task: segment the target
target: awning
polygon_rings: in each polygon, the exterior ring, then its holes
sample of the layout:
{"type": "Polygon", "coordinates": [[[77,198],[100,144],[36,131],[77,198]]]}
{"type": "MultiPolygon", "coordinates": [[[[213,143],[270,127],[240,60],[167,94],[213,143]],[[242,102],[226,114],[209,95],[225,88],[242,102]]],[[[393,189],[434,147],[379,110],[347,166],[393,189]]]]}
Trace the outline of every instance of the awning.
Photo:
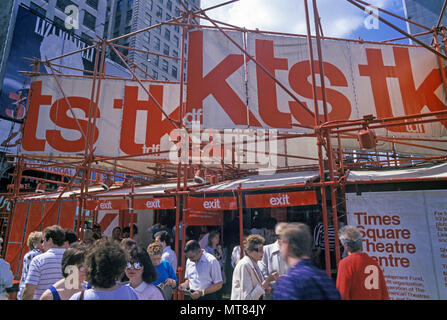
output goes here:
{"type": "Polygon", "coordinates": [[[218,184],[196,189],[199,192],[203,191],[207,192],[214,191],[218,192],[227,191],[235,191],[240,183],[242,190],[247,189],[253,189],[263,187],[293,186],[299,184],[304,184],[309,181],[311,181],[319,177],[319,172],[315,171],[299,171],[297,172],[286,172],[269,175],[255,175],[249,176],[235,180],[223,182],[218,184]]]}
{"type": "MultiPolygon", "coordinates": [[[[133,200],[133,209],[137,210],[156,209],[175,209],[175,201],[174,197],[151,197],[149,198],[141,198],[133,200]]],[[[122,210],[129,209],[129,199],[97,199],[86,201],[86,208],[89,210],[122,210]]]]}
{"type": "MultiPolygon", "coordinates": [[[[24,197],[23,200],[37,200],[54,199],[59,197],[62,198],[69,198],[73,196],[77,195],[81,193],[81,189],[74,189],[76,190],[72,190],[64,192],[61,197],[60,192],[48,193],[41,194],[37,195],[27,196],[29,197],[24,197]]],[[[102,191],[105,190],[101,187],[95,186],[93,187],[89,187],[88,191],[90,193],[102,191]]]]}
{"type": "MultiPolygon", "coordinates": [[[[177,187],[177,183],[175,181],[174,183],[154,184],[155,185],[139,186],[134,188],[134,196],[142,195],[146,195],[165,194],[165,189],[174,189],[177,187]]],[[[113,196],[120,197],[126,196],[131,193],[132,189],[130,188],[122,188],[122,189],[106,191],[95,194],[95,197],[108,196],[106,197],[113,196]]],[[[188,180],[187,186],[193,186],[198,184],[188,180]]],[[[183,181],[180,185],[182,187],[183,185],[183,181]]]]}
{"type": "Polygon", "coordinates": [[[187,205],[188,209],[197,211],[228,210],[237,210],[237,197],[209,197],[205,198],[199,197],[193,197],[189,196],[187,201],[187,205]]]}
{"type": "Polygon", "coordinates": [[[317,201],[316,193],[313,189],[308,191],[284,192],[279,193],[259,194],[253,194],[245,195],[246,205],[247,208],[286,207],[293,206],[316,205],[317,201]]]}
{"type": "Polygon", "coordinates": [[[387,169],[377,170],[352,170],[348,173],[347,180],[349,182],[358,181],[373,180],[396,179],[419,178],[447,178],[447,163],[442,164],[420,167],[415,167],[403,169],[395,169],[391,170],[387,169]]]}

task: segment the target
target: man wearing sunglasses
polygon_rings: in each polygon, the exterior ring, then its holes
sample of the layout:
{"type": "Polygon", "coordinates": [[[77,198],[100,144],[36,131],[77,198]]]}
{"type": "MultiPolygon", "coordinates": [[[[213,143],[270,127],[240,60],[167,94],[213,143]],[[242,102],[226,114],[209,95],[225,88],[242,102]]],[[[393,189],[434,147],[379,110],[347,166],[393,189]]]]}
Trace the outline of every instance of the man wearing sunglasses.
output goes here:
{"type": "Polygon", "coordinates": [[[46,228],[43,233],[44,237],[43,248],[45,252],[33,258],[30,265],[27,277],[25,281],[25,288],[22,296],[22,300],[39,300],[44,291],[62,278],[62,268],[61,266],[63,255],[66,249],[65,246],[65,231],[59,225],[54,225],[46,228]]]}
{"type": "Polygon", "coordinates": [[[268,275],[265,280],[260,269],[259,268],[257,262],[261,260],[264,254],[263,245],[265,242],[264,238],[259,235],[255,234],[253,235],[249,235],[244,241],[244,249],[246,254],[237,264],[234,270],[232,284],[231,300],[263,300],[263,296],[266,292],[270,292],[270,283],[276,280],[279,274],[275,271],[268,275]]]}
{"type": "Polygon", "coordinates": [[[217,300],[216,292],[222,288],[223,283],[220,264],[214,256],[204,251],[196,240],[191,240],[186,243],[184,250],[184,254],[188,259],[186,263],[185,276],[186,281],[179,285],[179,289],[182,291],[187,291],[190,293],[190,297],[194,300],[217,300]]]}

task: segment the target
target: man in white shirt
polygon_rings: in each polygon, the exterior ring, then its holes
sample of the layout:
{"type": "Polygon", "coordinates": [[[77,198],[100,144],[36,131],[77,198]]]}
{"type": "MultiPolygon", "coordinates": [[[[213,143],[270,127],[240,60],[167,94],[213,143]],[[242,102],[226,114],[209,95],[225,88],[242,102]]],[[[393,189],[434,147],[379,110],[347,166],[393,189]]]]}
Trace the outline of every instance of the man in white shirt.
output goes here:
{"type": "Polygon", "coordinates": [[[62,258],[66,249],[64,245],[65,241],[65,232],[59,225],[54,225],[44,229],[44,241],[43,246],[45,253],[38,255],[32,259],[25,282],[25,288],[22,295],[22,300],[39,300],[41,295],[52,285],[61,279],[62,279],[62,258]]]}
{"type": "Polygon", "coordinates": [[[155,234],[155,240],[159,242],[162,246],[163,247],[163,251],[161,259],[170,262],[171,265],[175,273],[176,271],[177,273],[177,265],[178,263],[176,253],[172,250],[170,245],[171,243],[171,238],[168,232],[163,230],[164,231],[160,231],[155,234]]]}
{"type": "MultiPolygon", "coordinates": [[[[265,279],[269,274],[275,271],[277,272],[279,276],[286,275],[288,268],[286,261],[281,257],[280,252],[279,243],[277,239],[273,244],[267,245],[263,247],[264,253],[262,260],[258,261],[258,265],[265,279]]],[[[278,239],[281,233],[287,225],[287,223],[282,222],[275,225],[275,234],[278,239]]],[[[265,299],[269,299],[272,297],[272,293],[270,293],[265,295],[265,299]]],[[[276,282],[274,281],[270,283],[273,288],[276,282]]]]}
{"type": "Polygon", "coordinates": [[[217,298],[216,292],[222,288],[223,283],[220,264],[214,256],[204,251],[196,240],[191,240],[186,243],[184,250],[185,255],[188,259],[186,263],[185,276],[186,281],[179,285],[179,289],[182,291],[189,289],[191,290],[191,298],[194,300],[198,299],[201,300],[216,300],[217,298]]]}

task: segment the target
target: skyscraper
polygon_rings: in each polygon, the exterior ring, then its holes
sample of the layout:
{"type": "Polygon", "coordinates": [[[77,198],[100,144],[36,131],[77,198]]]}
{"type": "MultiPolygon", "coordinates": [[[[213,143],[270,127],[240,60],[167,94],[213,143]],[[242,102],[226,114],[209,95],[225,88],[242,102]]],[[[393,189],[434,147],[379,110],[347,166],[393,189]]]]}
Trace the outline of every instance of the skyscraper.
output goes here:
{"type": "MultiPolygon", "coordinates": [[[[442,0],[402,0],[406,17],[411,20],[418,23],[430,28],[436,26],[438,20],[441,12],[444,1],[442,0]]],[[[421,28],[410,23],[407,23],[407,31],[411,34],[415,34],[420,33],[426,31],[425,29],[421,28]]],[[[417,38],[430,45],[433,39],[432,34],[421,36],[417,38]]],[[[446,12],[443,17],[441,25],[447,25],[447,19],[446,12]]]]}
{"type": "MultiPolygon", "coordinates": [[[[137,70],[135,71],[138,77],[145,79],[153,78],[159,80],[180,81],[181,60],[169,58],[170,57],[181,58],[181,44],[182,34],[180,26],[170,25],[164,25],[153,29],[118,41],[117,44],[154,53],[155,54],[147,54],[125,49],[119,50],[144,71],[137,70]]],[[[180,10],[184,10],[179,0],[108,0],[108,12],[106,22],[106,28],[105,37],[109,39],[145,28],[173,18],[180,16],[180,10]]],[[[194,5],[200,8],[200,0],[182,0],[188,9],[192,9],[194,5]]],[[[121,59],[112,53],[110,58],[119,63],[121,59]]],[[[187,55],[186,41],[184,50],[187,55]]]]}
{"type": "Polygon", "coordinates": [[[73,23],[74,28],[68,29],[83,39],[96,39],[96,35],[102,35],[104,31],[104,27],[106,14],[106,8],[107,4],[105,0],[20,0],[19,3],[25,5],[35,12],[43,16],[52,21],[57,25],[61,26],[65,26],[65,22],[68,16],[71,15],[78,18],[77,23],[73,23]],[[75,11],[70,10],[69,5],[73,5],[76,7],[75,11]]]}

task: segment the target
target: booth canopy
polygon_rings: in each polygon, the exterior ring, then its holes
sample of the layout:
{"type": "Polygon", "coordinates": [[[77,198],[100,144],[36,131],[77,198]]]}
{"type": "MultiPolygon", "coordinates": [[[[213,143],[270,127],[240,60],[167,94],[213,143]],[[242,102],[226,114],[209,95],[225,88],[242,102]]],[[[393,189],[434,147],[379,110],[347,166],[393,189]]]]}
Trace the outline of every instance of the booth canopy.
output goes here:
{"type": "Polygon", "coordinates": [[[442,164],[419,167],[414,167],[403,169],[395,169],[391,170],[387,169],[377,170],[352,170],[348,173],[347,178],[347,182],[359,181],[372,180],[395,179],[418,178],[447,178],[447,163],[442,164]]]}
{"type": "Polygon", "coordinates": [[[256,175],[244,177],[236,180],[222,182],[214,185],[196,189],[196,191],[214,191],[219,192],[236,190],[240,183],[242,190],[263,187],[274,187],[301,184],[311,181],[319,177],[319,173],[316,171],[300,171],[298,172],[286,172],[269,175],[256,175]]]}

